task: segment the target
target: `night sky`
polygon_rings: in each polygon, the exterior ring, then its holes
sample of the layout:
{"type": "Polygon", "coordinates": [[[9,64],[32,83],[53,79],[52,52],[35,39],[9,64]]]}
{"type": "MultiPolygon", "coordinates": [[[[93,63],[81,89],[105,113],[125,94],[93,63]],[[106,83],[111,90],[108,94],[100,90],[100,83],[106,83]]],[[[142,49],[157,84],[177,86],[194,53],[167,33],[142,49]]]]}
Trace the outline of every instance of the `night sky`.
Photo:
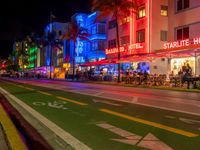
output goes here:
{"type": "Polygon", "coordinates": [[[1,2],[0,7],[0,58],[7,58],[9,54],[12,50],[12,45],[14,40],[17,39],[21,39],[26,35],[32,32],[35,32],[40,34],[40,36],[43,32],[44,27],[48,24],[49,20],[49,15],[51,11],[56,17],[55,21],[70,21],[70,17],[75,13],[80,12],[84,12],[89,13],[91,8],[91,0],[50,0],[46,1],[42,0],[25,0],[27,1],[19,0],[6,0],[3,2],[1,2]]]}

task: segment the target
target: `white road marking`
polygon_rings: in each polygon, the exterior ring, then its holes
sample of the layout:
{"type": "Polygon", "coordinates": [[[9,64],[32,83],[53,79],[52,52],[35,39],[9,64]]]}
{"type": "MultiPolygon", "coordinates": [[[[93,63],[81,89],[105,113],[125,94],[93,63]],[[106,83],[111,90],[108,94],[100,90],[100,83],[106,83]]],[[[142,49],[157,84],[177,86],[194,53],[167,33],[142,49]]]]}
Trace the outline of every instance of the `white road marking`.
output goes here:
{"type": "Polygon", "coordinates": [[[165,118],[174,119],[177,117],[166,115],[165,118]]]}
{"type": "Polygon", "coordinates": [[[93,102],[98,103],[102,103],[115,106],[121,106],[121,105],[114,102],[103,100],[97,99],[93,99],[93,102]]]}
{"type": "Polygon", "coordinates": [[[178,119],[186,123],[191,124],[199,123],[200,125],[200,121],[198,120],[189,119],[185,118],[180,118],[178,119]]]}
{"type": "Polygon", "coordinates": [[[156,137],[152,134],[150,133],[148,134],[142,139],[143,140],[138,143],[140,144],[137,144],[137,146],[148,149],[153,150],[174,150],[169,146],[165,144],[165,143],[161,141],[156,137]]]}
{"type": "Polygon", "coordinates": [[[116,134],[124,138],[122,139],[111,139],[111,140],[127,144],[144,148],[151,150],[174,150],[169,146],[167,145],[156,137],[153,134],[149,133],[142,139],[142,136],[138,135],[122,129],[116,127],[106,123],[99,123],[101,124],[97,124],[97,126],[110,131],[111,132],[116,134]]]}
{"type": "Polygon", "coordinates": [[[90,150],[92,149],[80,141],[64,130],[51,121],[49,120],[45,117],[32,108],[22,101],[2,88],[0,86],[0,92],[6,97],[11,99],[21,106],[22,107],[33,116],[39,120],[44,125],[54,132],[54,134],[55,134],[59,137],[64,141],[70,145],[75,149],[80,150],[90,150]]]}
{"type": "Polygon", "coordinates": [[[135,96],[133,97],[131,102],[133,103],[137,103],[138,101],[138,97],[135,96]]]}

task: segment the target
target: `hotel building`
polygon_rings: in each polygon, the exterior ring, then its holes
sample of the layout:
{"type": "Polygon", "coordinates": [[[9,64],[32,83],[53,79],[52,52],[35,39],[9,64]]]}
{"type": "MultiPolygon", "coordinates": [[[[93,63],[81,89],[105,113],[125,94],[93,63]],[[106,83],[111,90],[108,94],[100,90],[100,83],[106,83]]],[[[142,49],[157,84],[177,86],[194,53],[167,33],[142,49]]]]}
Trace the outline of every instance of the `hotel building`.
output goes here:
{"type": "Polygon", "coordinates": [[[148,70],[151,74],[169,74],[173,71],[176,75],[184,64],[189,64],[192,68],[193,74],[200,75],[200,59],[199,55],[200,51],[200,18],[196,15],[200,13],[200,4],[199,0],[138,0],[138,13],[131,13],[130,17],[125,18],[119,22],[120,47],[120,52],[121,56],[120,61],[117,60],[117,55],[118,51],[116,48],[116,21],[114,18],[110,17],[107,22],[107,48],[105,51],[107,58],[116,61],[114,62],[121,62],[122,70],[132,67],[131,68],[135,69],[139,67],[141,70],[140,71],[148,70]],[[145,66],[142,70],[141,68],[141,67],[145,66]]]}

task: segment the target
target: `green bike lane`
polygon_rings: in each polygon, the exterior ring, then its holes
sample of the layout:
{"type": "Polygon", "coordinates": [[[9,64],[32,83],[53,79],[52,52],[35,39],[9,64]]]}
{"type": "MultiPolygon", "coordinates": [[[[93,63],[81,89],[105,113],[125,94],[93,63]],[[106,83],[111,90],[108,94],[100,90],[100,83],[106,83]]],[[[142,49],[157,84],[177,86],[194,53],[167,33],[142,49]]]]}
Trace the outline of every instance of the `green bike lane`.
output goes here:
{"type": "Polygon", "coordinates": [[[27,85],[9,83],[2,82],[0,86],[24,102],[44,116],[81,141],[93,149],[102,150],[111,149],[115,150],[142,149],[152,149],[160,144],[161,148],[166,149],[189,150],[187,149],[200,150],[200,129],[200,117],[186,114],[163,110],[131,104],[113,101],[106,99],[83,95],[40,87],[27,85]]]}

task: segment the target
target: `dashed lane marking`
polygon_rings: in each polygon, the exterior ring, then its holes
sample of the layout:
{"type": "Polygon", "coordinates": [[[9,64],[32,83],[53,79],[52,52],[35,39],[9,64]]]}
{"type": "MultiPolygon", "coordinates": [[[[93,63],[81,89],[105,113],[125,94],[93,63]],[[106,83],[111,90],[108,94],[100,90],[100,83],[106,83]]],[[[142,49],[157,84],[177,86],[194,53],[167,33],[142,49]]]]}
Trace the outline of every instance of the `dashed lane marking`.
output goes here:
{"type": "Polygon", "coordinates": [[[175,133],[181,135],[188,137],[196,137],[200,135],[194,133],[178,129],[168,126],[154,122],[138,118],[130,116],[120,113],[106,109],[100,109],[101,112],[103,112],[117,116],[123,118],[136,122],[137,122],[147,125],[162,129],[167,131],[175,133]]]}
{"type": "Polygon", "coordinates": [[[32,91],[34,91],[34,89],[33,88],[25,87],[25,89],[32,91]]]}
{"type": "Polygon", "coordinates": [[[52,94],[46,92],[40,91],[36,91],[39,93],[46,95],[51,96],[52,94]]]}
{"type": "Polygon", "coordinates": [[[66,98],[58,96],[56,96],[56,98],[70,102],[76,104],[83,106],[89,105],[88,104],[80,102],[66,98]]]}

